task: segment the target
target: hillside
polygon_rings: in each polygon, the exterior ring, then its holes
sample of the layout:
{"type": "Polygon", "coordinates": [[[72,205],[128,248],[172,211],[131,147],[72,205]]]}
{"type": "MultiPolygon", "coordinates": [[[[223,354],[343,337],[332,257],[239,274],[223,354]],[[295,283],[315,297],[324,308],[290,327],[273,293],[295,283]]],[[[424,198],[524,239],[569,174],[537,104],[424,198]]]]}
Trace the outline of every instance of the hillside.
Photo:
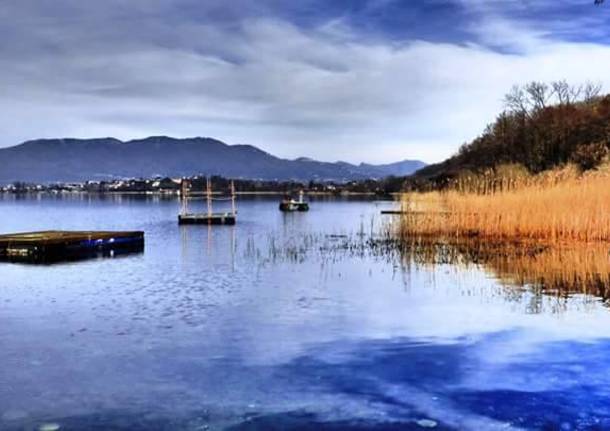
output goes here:
{"type": "Polygon", "coordinates": [[[326,180],[341,181],[384,178],[393,175],[409,175],[426,164],[410,160],[388,165],[349,164],[344,162],[330,163],[303,158],[293,160],[281,159],[252,146],[244,145],[229,145],[211,138],[192,138],[182,139],[161,136],[123,142],[113,138],[89,139],[45,139],[29,141],[17,146],[0,149],[0,184],[18,181],[41,182],[100,180],[119,178],[166,176],[188,176],[196,174],[217,175],[226,177],[271,180],[326,180]]]}
{"type": "Polygon", "coordinates": [[[548,84],[533,82],[521,87],[516,87],[505,97],[506,111],[499,115],[494,123],[489,125],[482,134],[471,142],[462,146],[457,154],[441,163],[428,166],[418,171],[408,182],[414,188],[442,188],[450,185],[455,178],[467,174],[494,171],[500,166],[517,165],[534,174],[554,169],[571,162],[576,164],[583,170],[595,169],[607,156],[610,149],[610,95],[599,96],[600,87],[590,84],[571,86],[564,81],[548,84]]]}

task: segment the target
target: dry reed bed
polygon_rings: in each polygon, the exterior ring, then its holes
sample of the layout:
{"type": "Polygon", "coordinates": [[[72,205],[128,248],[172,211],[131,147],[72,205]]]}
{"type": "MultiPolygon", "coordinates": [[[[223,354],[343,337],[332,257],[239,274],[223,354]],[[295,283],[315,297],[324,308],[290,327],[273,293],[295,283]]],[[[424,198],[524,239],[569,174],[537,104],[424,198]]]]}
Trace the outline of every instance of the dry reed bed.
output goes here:
{"type": "Polygon", "coordinates": [[[565,180],[565,172],[560,172],[556,175],[547,174],[523,182],[524,185],[504,190],[485,193],[474,193],[455,190],[417,194],[405,194],[402,199],[403,208],[407,210],[401,221],[401,233],[403,237],[426,236],[456,238],[478,237],[500,239],[567,241],[610,241],[610,178],[605,170],[583,176],[570,176],[565,180]],[[563,176],[561,181],[556,180],[558,176],[563,176]]]}

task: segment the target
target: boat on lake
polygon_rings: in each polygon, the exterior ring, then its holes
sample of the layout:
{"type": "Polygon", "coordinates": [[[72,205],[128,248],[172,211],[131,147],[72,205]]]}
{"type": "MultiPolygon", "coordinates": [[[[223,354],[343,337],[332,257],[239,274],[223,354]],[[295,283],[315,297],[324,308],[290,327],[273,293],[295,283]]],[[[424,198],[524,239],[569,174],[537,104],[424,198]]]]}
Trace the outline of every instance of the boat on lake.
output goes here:
{"type": "Polygon", "coordinates": [[[304,201],[304,192],[300,190],[299,195],[299,199],[295,200],[289,197],[285,197],[281,202],[279,206],[280,211],[287,212],[295,212],[297,211],[302,212],[309,211],[309,203],[304,201]]]}

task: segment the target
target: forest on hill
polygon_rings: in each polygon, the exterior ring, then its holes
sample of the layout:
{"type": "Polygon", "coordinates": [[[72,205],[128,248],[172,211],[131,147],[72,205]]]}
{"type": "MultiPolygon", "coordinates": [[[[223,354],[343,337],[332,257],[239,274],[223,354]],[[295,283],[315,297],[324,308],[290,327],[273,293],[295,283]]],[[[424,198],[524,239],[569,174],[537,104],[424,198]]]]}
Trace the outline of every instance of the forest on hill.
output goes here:
{"type": "Polygon", "coordinates": [[[406,180],[406,189],[442,189],[448,187],[459,176],[492,172],[511,166],[536,174],[561,167],[569,163],[575,164],[583,171],[594,169],[606,160],[610,152],[610,95],[601,95],[601,85],[589,82],[579,85],[572,85],[564,80],[549,83],[535,82],[513,87],[504,99],[505,109],[492,124],[488,125],[482,134],[471,142],[463,145],[455,155],[441,163],[427,166],[406,180]]]}

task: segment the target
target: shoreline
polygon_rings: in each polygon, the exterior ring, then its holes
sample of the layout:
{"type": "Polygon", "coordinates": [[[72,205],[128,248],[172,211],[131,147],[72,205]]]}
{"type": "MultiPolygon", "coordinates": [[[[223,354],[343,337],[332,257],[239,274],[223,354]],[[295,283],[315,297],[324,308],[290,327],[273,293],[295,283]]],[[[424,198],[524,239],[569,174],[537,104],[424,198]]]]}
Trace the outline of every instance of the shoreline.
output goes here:
{"type": "MultiPolygon", "coordinates": [[[[180,197],[180,192],[152,191],[61,191],[41,190],[39,191],[26,191],[22,192],[6,191],[0,191],[0,196],[11,195],[15,196],[36,195],[131,195],[180,197]]],[[[352,192],[345,191],[341,192],[303,192],[307,196],[327,196],[336,197],[365,196],[376,197],[399,197],[403,193],[391,193],[386,195],[382,195],[372,192],[352,192]]],[[[287,194],[287,192],[279,191],[237,191],[234,193],[238,196],[282,196],[287,194]]],[[[205,196],[205,192],[192,192],[191,195],[196,196],[205,196]]],[[[217,192],[213,192],[213,195],[222,195],[225,193],[217,192]]]]}

